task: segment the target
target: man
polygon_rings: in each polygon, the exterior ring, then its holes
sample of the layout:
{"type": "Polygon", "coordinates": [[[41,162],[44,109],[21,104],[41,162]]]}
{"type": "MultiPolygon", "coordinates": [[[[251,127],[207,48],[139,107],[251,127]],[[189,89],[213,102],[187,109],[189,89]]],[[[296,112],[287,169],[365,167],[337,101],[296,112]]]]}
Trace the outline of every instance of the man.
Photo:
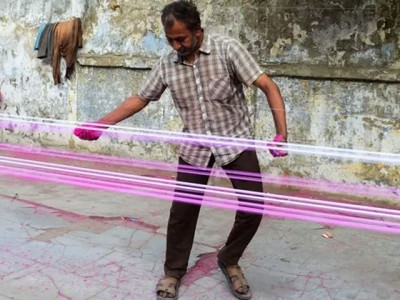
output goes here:
{"type": "MultiPolygon", "coordinates": [[[[239,138],[254,138],[242,84],[249,86],[253,84],[265,93],[274,118],[277,136],[285,142],[287,137],[286,120],[284,103],[279,90],[275,83],[265,74],[243,46],[229,37],[207,35],[202,28],[199,14],[195,5],[188,1],[176,1],[164,7],[161,18],[167,40],[173,49],[169,54],[161,58],[152,70],[148,79],[138,95],[128,98],[113,111],[95,123],[94,127],[107,127],[123,120],[142,110],[149,102],[159,100],[167,86],[171,91],[174,103],[182,119],[185,132],[239,138]]],[[[192,247],[200,206],[181,202],[175,200],[172,204],[168,223],[167,236],[166,258],[164,267],[165,275],[158,283],[156,289],[157,299],[177,299],[180,281],[186,272],[190,253],[192,247]]],[[[215,162],[225,170],[252,172],[260,175],[260,167],[255,151],[225,146],[219,147],[183,144],[180,151],[179,165],[184,167],[178,169],[177,181],[194,183],[206,185],[210,174],[200,175],[185,173],[184,166],[191,165],[211,168],[215,162]]],[[[239,259],[255,234],[262,219],[262,215],[237,211],[234,225],[224,247],[218,252],[218,264],[226,277],[232,292],[238,299],[250,299],[252,294],[247,282],[238,264],[239,259]]],[[[262,183],[231,178],[232,185],[236,189],[262,192],[262,183]]],[[[89,140],[96,139],[102,134],[100,130],[76,129],[75,134],[81,138],[89,140]]],[[[286,153],[277,151],[276,156],[282,156],[286,153]]],[[[177,186],[176,191],[182,193],[177,186]]]]}

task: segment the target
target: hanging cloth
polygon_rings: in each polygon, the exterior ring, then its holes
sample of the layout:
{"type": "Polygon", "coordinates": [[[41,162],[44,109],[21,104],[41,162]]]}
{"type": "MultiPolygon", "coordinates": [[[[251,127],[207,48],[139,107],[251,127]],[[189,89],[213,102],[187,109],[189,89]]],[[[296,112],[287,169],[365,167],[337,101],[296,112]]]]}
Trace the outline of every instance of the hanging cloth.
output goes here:
{"type": "Polygon", "coordinates": [[[39,48],[39,44],[44,30],[47,24],[44,22],[42,22],[38,30],[37,36],[35,40],[34,46],[34,50],[38,50],[39,48]]]}
{"type": "Polygon", "coordinates": [[[38,52],[37,57],[44,60],[45,64],[46,63],[52,64],[53,60],[53,48],[54,50],[53,32],[55,24],[54,23],[50,23],[46,25],[45,26],[39,42],[38,52]]]}
{"type": "Polygon", "coordinates": [[[67,67],[66,73],[65,77],[69,79],[74,70],[74,64],[76,59],[78,48],[81,48],[83,43],[82,38],[82,27],[80,18],[72,18],[71,20],[64,22],[59,22],[54,26],[53,35],[54,42],[53,43],[54,48],[53,57],[53,72],[54,84],[58,84],[61,82],[60,69],[60,60],[62,56],[65,59],[67,67]]]}

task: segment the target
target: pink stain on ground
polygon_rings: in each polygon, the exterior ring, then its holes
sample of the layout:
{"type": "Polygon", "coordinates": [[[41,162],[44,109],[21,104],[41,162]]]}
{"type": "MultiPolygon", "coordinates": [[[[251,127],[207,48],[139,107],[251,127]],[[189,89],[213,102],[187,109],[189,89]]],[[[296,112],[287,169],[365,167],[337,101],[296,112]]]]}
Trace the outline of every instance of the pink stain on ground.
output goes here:
{"type": "Polygon", "coordinates": [[[68,300],[72,300],[73,299],[65,295],[60,291],[58,291],[58,297],[64,298],[68,300]]]}
{"type": "Polygon", "coordinates": [[[115,224],[117,223],[119,225],[123,224],[125,227],[138,229],[148,231],[146,232],[156,233],[160,227],[160,226],[153,225],[139,220],[133,217],[109,217],[93,216],[88,218],[103,222],[105,222],[109,224],[115,224]]]}
{"type": "Polygon", "coordinates": [[[33,208],[35,213],[38,213],[42,211],[45,213],[55,213],[60,217],[67,221],[76,221],[83,220],[87,218],[86,216],[71,212],[60,209],[56,209],[50,206],[43,204],[39,204],[33,200],[29,200],[13,197],[6,195],[0,194],[0,197],[10,199],[13,201],[16,201],[27,204],[33,208]]]}
{"type": "Polygon", "coordinates": [[[218,268],[217,263],[216,253],[214,252],[212,253],[207,253],[199,255],[199,259],[195,264],[195,265],[188,269],[187,273],[186,274],[183,278],[182,283],[186,285],[190,285],[197,281],[199,279],[210,276],[211,273],[218,268]]]}
{"type": "MultiPolygon", "coordinates": [[[[310,282],[310,281],[317,280],[317,283],[319,280],[318,288],[320,288],[325,289],[329,298],[329,299],[333,299],[331,292],[329,288],[325,286],[324,281],[330,280],[334,280],[334,279],[326,275],[321,273],[316,275],[311,272],[306,275],[303,276],[307,279],[306,280],[304,284],[303,289],[299,298],[303,298],[301,297],[305,296],[306,290],[310,282]]],[[[315,289],[315,287],[312,287],[312,289],[315,289]]]]}
{"type": "Polygon", "coordinates": [[[127,217],[107,217],[91,216],[87,216],[72,212],[60,209],[56,209],[50,206],[43,204],[39,204],[33,200],[28,200],[20,198],[13,197],[6,195],[0,194],[0,197],[27,204],[31,206],[36,214],[40,214],[53,213],[60,217],[64,220],[70,222],[74,222],[89,219],[95,220],[99,222],[103,222],[125,226],[126,227],[144,230],[152,233],[156,233],[159,228],[159,226],[154,225],[146,223],[142,221],[127,217]]]}

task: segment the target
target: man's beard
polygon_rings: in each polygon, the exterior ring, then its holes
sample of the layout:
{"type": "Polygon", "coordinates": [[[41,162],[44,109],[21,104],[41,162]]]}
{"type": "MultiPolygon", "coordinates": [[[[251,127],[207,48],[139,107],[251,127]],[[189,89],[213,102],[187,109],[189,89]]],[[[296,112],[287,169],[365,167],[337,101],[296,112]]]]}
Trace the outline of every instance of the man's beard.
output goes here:
{"type": "Polygon", "coordinates": [[[196,37],[193,37],[192,45],[188,48],[184,47],[178,50],[179,55],[183,57],[185,57],[189,55],[195,51],[197,46],[197,43],[198,41],[196,37]]]}

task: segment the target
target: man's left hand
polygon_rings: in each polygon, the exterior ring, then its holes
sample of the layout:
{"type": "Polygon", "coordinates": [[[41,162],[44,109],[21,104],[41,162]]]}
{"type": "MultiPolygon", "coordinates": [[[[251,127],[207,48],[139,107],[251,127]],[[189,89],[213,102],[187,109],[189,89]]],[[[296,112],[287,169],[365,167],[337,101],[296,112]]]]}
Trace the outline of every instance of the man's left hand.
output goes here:
{"type": "MultiPolygon", "coordinates": [[[[283,157],[288,155],[288,152],[284,150],[273,149],[269,149],[270,154],[274,157],[283,157]]],[[[286,139],[281,135],[276,135],[273,140],[273,142],[285,143],[286,141],[286,139]]],[[[277,145],[267,144],[267,146],[271,147],[285,147],[282,145],[277,145]]]]}

